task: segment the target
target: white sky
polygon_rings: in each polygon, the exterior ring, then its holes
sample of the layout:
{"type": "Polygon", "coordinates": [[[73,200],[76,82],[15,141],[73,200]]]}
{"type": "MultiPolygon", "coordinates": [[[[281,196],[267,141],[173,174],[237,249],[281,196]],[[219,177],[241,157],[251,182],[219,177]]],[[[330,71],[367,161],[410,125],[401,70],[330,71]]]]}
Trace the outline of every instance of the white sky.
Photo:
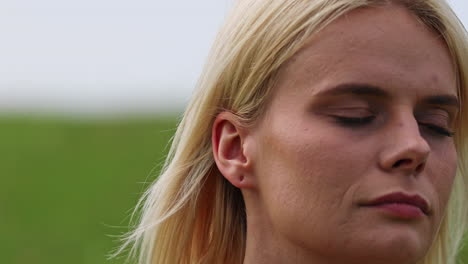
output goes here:
{"type": "MultiPolygon", "coordinates": [[[[149,112],[181,109],[186,103],[195,84],[217,30],[233,0],[164,0],[0,0],[0,111],[56,111],[72,113],[149,112]]],[[[464,0],[451,0],[452,5],[462,21],[468,26],[468,2],[464,0]]]]}

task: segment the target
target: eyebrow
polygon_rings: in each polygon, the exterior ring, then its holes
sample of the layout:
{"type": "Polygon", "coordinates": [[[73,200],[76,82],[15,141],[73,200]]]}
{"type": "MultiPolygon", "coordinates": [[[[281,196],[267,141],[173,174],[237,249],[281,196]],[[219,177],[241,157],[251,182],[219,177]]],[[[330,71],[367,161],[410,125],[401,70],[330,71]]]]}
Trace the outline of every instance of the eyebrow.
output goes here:
{"type": "MultiPolygon", "coordinates": [[[[318,93],[318,95],[331,96],[345,95],[347,94],[363,96],[370,96],[386,98],[390,98],[392,96],[388,92],[376,86],[370,84],[350,83],[345,84],[341,84],[330,89],[325,90],[318,93]]],[[[457,97],[452,95],[434,95],[426,97],[421,101],[425,104],[453,106],[460,108],[460,103],[457,97]]]]}
{"type": "Polygon", "coordinates": [[[460,108],[460,103],[457,97],[452,95],[438,95],[434,96],[430,96],[424,99],[423,102],[427,104],[438,105],[455,106],[456,108],[460,108]]]}
{"type": "Polygon", "coordinates": [[[376,86],[368,84],[350,83],[345,84],[341,84],[330,89],[325,90],[318,93],[318,95],[331,96],[343,95],[347,94],[358,95],[363,95],[380,97],[384,97],[388,98],[391,97],[388,92],[376,86]]]}

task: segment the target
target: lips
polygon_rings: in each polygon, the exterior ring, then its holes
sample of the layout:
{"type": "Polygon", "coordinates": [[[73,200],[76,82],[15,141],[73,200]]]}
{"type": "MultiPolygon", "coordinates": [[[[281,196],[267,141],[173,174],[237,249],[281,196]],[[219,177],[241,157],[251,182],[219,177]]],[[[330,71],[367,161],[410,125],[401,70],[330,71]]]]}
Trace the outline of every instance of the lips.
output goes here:
{"type": "Polygon", "coordinates": [[[410,195],[399,192],[400,193],[393,193],[386,195],[380,197],[368,203],[364,204],[364,206],[377,206],[391,204],[404,204],[414,206],[419,208],[424,214],[429,215],[430,211],[428,202],[425,199],[418,195],[410,195]]]}

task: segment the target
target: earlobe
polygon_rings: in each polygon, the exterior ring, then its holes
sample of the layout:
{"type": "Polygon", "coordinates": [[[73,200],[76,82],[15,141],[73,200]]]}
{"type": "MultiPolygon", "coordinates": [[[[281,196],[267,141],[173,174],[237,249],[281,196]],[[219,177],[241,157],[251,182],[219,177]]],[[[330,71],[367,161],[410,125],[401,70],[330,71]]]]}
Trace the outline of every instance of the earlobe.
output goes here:
{"type": "Polygon", "coordinates": [[[213,124],[212,133],[212,145],[213,155],[217,166],[222,175],[233,185],[239,188],[250,188],[252,185],[252,178],[250,172],[250,162],[245,152],[245,129],[239,125],[237,118],[234,114],[227,112],[221,112],[216,118],[213,124]]]}

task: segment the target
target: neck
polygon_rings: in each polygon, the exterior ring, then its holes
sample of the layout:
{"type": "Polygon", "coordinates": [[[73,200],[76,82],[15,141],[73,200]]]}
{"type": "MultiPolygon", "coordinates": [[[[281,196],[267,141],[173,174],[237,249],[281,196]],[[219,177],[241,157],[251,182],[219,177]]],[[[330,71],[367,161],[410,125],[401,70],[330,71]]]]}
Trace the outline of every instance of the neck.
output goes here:
{"type": "MultiPolygon", "coordinates": [[[[246,250],[243,264],[282,264],[286,263],[303,264],[331,264],[335,262],[327,258],[320,257],[309,249],[302,247],[290,240],[279,232],[277,232],[270,220],[266,216],[268,214],[260,212],[262,207],[249,205],[247,208],[247,223],[246,250]]],[[[335,263],[343,264],[342,260],[335,263]]]]}
{"type": "Polygon", "coordinates": [[[247,236],[245,256],[243,264],[282,264],[286,263],[303,264],[312,264],[333,263],[328,261],[324,261],[303,249],[285,240],[276,234],[267,232],[259,232],[259,230],[249,230],[253,232],[247,232],[247,236]]]}

